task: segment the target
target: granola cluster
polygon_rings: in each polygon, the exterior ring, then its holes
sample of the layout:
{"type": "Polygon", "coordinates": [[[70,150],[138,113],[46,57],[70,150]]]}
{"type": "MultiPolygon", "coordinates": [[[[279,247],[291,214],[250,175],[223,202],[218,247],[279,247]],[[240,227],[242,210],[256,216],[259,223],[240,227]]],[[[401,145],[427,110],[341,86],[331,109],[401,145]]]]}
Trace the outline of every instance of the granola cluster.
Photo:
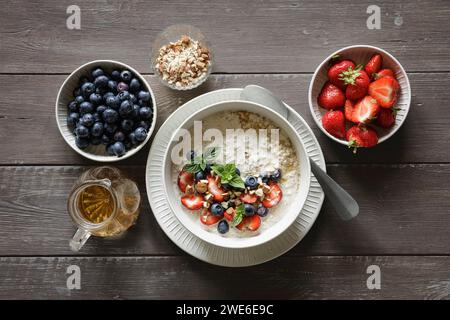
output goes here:
{"type": "Polygon", "coordinates": [[[188,87],[194,85],[205,78],[211,65],[209,49],[188,36],[184,35],[181,39],[163,46],[159,50],[159,54],[156,60],[155,69],[160,75],[164,81],[179,88],[188,87]]]}

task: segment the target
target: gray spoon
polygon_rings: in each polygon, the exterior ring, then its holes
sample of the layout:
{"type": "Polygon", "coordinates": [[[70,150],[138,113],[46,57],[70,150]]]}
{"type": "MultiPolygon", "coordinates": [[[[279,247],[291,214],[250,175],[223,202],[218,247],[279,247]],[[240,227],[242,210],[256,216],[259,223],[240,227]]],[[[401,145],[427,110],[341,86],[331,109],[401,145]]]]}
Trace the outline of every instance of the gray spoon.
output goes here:
{"type": "MultiPolygon", "coordinates": [[[[324,171],[309,157],[312,172],[320,184],[325,194],[342,220],[349,220],[357,216],[359,212],[359,205],[347,191],[346,191],[324,171]]],[[[261,104],[272,109],[287,119],[289,115],[289,110],[280,99],[267,89],[256,85],[247,85],[241,93],[241,99],[261,104]]]]}

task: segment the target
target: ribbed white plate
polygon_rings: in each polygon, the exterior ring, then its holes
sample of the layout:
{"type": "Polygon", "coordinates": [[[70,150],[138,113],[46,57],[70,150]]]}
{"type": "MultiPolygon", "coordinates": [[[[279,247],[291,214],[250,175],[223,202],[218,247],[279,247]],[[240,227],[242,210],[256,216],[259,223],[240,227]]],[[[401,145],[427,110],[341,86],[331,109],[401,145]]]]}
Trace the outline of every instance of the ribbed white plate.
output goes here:
{"type": "MultiPolygon", "coordinates": [[[[273,259],[283,254],[299,243],[309,230],[319,214],[324,198],[323,192],[315,177],[311,173],[311,183],[307,199],[303,208],[296,220],[286,231],[276,238],[264,244],[254,247],[242,249],[234,249],[218,247],[204,241],[188,231],[179,221],[171,210],[166,197],[162,183],[164,167],[163,159],[165,151],[173,133],[186,118],[196,110],[205,106],[219,102],[240,99],[241,89],[223,89],[204,94],[191,100],[176,110],[162,125],[155,137],[147,160],[146,173],[146,185],[148,198],[154,215],[160,226],[170,239],[184,251],[199,259],[212,264],[231,267],[239,267],[256,265],[273,259]]],[[[303,119],[292,108],[288,106],[290,110],[288,120],[298,132],[308,154],[322,169],[326,170],[325,162],[322,151],[312,131],[303,119]]]]}

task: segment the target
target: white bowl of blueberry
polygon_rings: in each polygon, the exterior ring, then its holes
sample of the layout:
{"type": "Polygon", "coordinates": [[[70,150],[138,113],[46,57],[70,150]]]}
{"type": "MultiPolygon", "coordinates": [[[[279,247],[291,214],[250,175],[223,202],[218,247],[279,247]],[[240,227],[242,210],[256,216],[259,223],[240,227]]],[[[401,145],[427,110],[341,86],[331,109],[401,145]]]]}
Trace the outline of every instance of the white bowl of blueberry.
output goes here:
{"type": "Polygon", "coordinates": [[[64,82],[59,90],[56,102],[56,118],[60,132],[65,140],[76,152],[89,159],[104,162],[111,162],[128,158],[140,150],[149,140],[156,123],[157,110],[154,95],[148,83],[136,70],[123,63],[110,60],[97,60],[85,64],[74,70],[64,82]]]}

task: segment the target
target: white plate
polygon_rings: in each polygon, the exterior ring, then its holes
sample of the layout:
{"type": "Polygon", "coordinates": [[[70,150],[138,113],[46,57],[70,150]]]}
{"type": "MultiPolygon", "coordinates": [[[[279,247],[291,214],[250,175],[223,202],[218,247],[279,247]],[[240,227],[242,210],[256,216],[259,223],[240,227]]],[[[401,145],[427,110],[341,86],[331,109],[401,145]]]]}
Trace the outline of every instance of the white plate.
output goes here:
{"type": "MultiPolygon", "coordinates": [[[[256,265],[273,259],[283,254],[300,242],[312,226],[320,211],[324,198],[323,192],[318,182],[312,174],[310,188],[306,202],[296,220],[286,231],[276,238],[259,246],[245,249],[236,249],[217,247],[202,240],[187,230],[179,221],[171,210],[163,187],[163,175],[164,167],[163,160],[166,148],[170,142],[173,133],[183,122],[187,117],[197,110],[208,105],[224,101],[239,100],[242,89],[222,89],[205,94],[191,100],[180,107],[164,122],[155,137],[147,160],[146,173],[146,184],[148,199],[154,215],[160,226],[170,239],[183,250],[195,257],[206,262],[218,265],[232,267],[239,267],[256,265]]],[[[288,106],[290,110],[288,120],[297,131],[308,154],[322,169],[326,169],[322,151],[312,131],[306,123],[292,108],[288,106]]]]}

